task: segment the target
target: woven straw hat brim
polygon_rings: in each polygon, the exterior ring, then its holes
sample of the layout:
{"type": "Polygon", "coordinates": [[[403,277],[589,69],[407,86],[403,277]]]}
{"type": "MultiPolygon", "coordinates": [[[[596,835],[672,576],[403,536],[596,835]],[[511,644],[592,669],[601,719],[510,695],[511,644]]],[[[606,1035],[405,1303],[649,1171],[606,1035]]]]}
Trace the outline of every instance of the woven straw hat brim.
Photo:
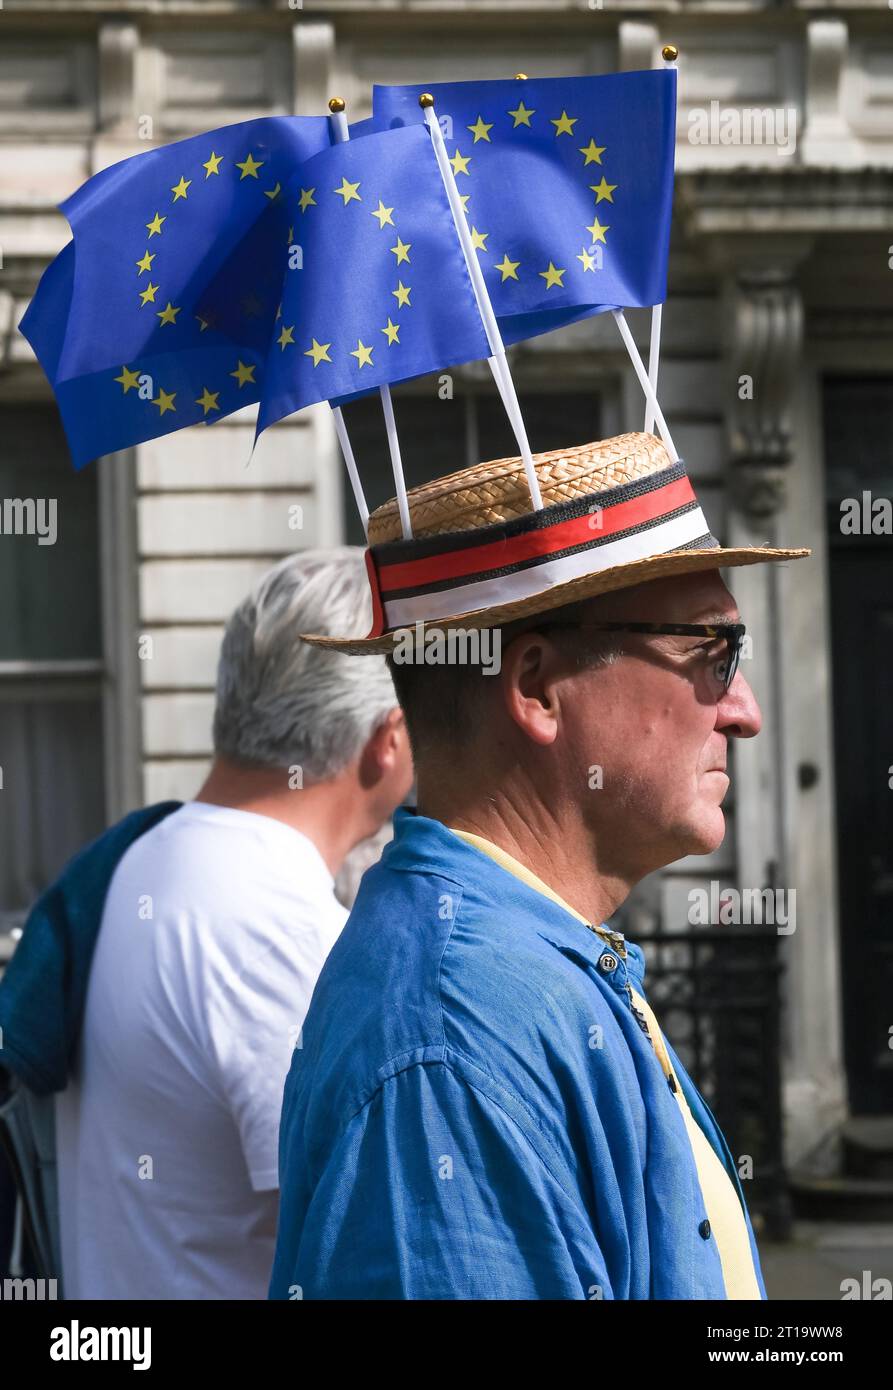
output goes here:
{"type": "MultiPolygon", "coordinates": [[[[527,616],[532,616],[597,595],[630,587],[658,578],[721,568],[729,568],[808,557],[812,552],[809,548],[781,549],[765,547],[714,548],[707,550],[677,551],[638,560],[572,579],[536,594],[504,604],[451,617],[426,621],[422,630],[434,629],[445,631],[455,628],[471,629],[497,627],[527,616]]],[[[393,632],[371,638],[338,638],[315,634],[301,634],[301,638],[309,643],[349,655],[387,654],[394,646],[393,632]]],[[[414,630],[414,624],[406,624],[397,631],[414,630]]]]}

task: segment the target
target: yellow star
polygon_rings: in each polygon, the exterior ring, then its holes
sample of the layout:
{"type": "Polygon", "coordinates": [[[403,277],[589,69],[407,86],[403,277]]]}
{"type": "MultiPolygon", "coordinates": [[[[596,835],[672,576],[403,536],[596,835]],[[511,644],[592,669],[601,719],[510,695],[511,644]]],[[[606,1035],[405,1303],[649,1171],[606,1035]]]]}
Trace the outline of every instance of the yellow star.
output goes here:
{"type": "Polygon", "coordinates": [[[467,204],[471,195],[469,194],[459,194],[459,199],[462,205],[463,212],[467,214],[467,204]]]}
{"type": "Polygon", "coordinates": [[[247,365],[239,359],[237,363],[237,368],[229,374],[237,379],[240,390],[246,383],[250,382],[256,384],[254,378],[255,364],[247,365]]]}
{"type": "Polygon", "coordinates": [[[299,204],[301,212],[306,213],[307,208],[312,205],[316,206],[316,201],[313,196],[315,188],[306,189],[302,188],[301,190],[299,204]]]}
{"type": "Polygon", "coordinates": [[[283,326],[277,341],[284,352],[285,345],[294,345],[294,340],[293,336],[294,326],[283,326]]]}
{"type": "Polygon", "coordinates": [[[266,196],[272,201],[278,199],[281,193],[281,185],[278,181],[273,189],[264,191],[266,196]]]}
{"type": "Polygon", "coordinates": [[[590,232],[593,242],[600,242],[605,244],[605,235],[610,226],[602,226],[596,216],[593,224],[587,226],[586,230],[590,232]]]}
{"type": "Polygon", "coordinates": [[[378,218],[380,230],[387,224],[394,226],[392,215],[394,208],[385,206],[380,198],[378,209],[372,211],[371,215],[378,218]]]}
{"type": "Polygon", "coordinates": [[[175,411],[174,403],[176,392],[172,393],[168,393],[159,387],[159,395],[152,403],[158,406],[162,417],[168,411],[175,411]]]}
{"type": "Polygon", "coordinates": [[[518,281],[517,270],[521,262],[511,261],[505,252],[502,262],[496,264],[495,268],[500,271],[503,283],[510,278],[518,281]]]}
{"type": "Polygon", "coordinates": [[[509,110],[507,114],[513,117],[513,128],[517,128],[520,125],[524,125],[530,128],[530,117],[535,113],[535,109],[527,109],[522,100],[517,108],[513,110],[509,110]]]}
{"type": "Polygon", "coordinates": [[[471,156],[462,156],[457,146],[455,154],[449,161],[453,168],[454,175],[463,174],[470,176],[468,166],[471,156]]]}
{"type": "Polygon", "coordinates": [[[372,361],[372,348],[362,344],[362,340],[358,339],[358,346],[356,350],[352,350],[350,354],[354,356],[358,359],[358,364],[360,369],[365,365],[374,365],[372,361]]]}
{"type": "Polygon", "coordinates": [[[489,131],[493,128],[493,123],[488,124],[484,122],[482,116],[479,115],[474,125],[470,125],[466,128],[474,135],[474,141],[475,145],[480,139],[490,143],[489,131]]]}
{"type": "Polygon", "coordinates": [[[282,316],[281,301],[277,308],[277,311],[275,317],[274,322],[279,320],[282,316]]]}
{"type": "Polygon", "coordinates": [[[212,151],[208,160],[202,165],[206,170],[206,179],[213,174],[215,175],[219,174],[219,166],[222,161],[223,156],[217,155],[212,151]]]}
{"type": "Polygon", "coordinates": [[[398,281],[398,287],[391,293],[397,298],[397,302],[400,307],[407,305],[411,307],[409,296],[411,287],[407,287],[403,286],[402,281],[398,281]]]}
{"type": "Polygon", "coordinates": [[[584,272],[589,271],[595,271],[595,261],[593,257],[585,247],[577,256],[576,258],[580,260],[582,264],[584,272]]]}
{"type": "Polygon", "coordinates": [[[608,185],[603,175],[598,185],[589,186],[596,195],[597,203],[605,199],[613,203],[612,192],[619,185],[608,185]]]}
{"type": "Polygon", "coordinates": [[[191,180],[187,181],[183,175],[176,186],[172,187],[171,191],[174,195],[174,202],[180,198],[186,199],[188,187],[191,186],[191,180]]]}
{"type": "Polygon", "coordinates": [[[195,404],[202,407],[206,417],[210,410],[219,410],[218,397],[219,399],[219,391],[213,393],[209,391],[207,387],[204,387],[202,396],[195,401],[195,404]]]}
{"type": "Polygon", "coordinates": [[[150,282],[145,290],[140,293],[143,308],[149,302],[154,302],[155,296],[159,286],[150,282]]]}
{"type": "Polygon", "coordinates": [[[155,234],[161,234],[162,224],[167,219],[156,212],[155,216],[150,223],[145,224],[150,237],[155,234]]]}
{"type": "Polygon", "coordinates": [[[163,311],[157,311],[157,315],[160,319],[162,325],[169,323],[173,324],[176,323],[176,316],[180,311],[180,306],[174,307],[169,300],[163,311]]]}
{"type": "Polygon", "coordinates": [[[560,118],[552,118],[551,123],[556,126],[556,138],[563,133],[573,135],[573,127],[579,118],[570,118],[563,108],[560,118]]]}
{"type": "Polygon", "coordinates": [[[313,337],[311,348],[305,351],[304,354],[313,358],[313,362],[314,368],[323,361],[331,363],[331,359],[327,353],[332,343],[321,344],[313,337]]]}
{"type": "Polygon", "coordinates": [[[155,257],[155,253],[151,254],[146,251],[141,259],[136,264],[140,273],[151,270],[151,264],[155,257]]]}
{"type": "Polygon", "coordinates": [[[208,320],[204,318],[200,315],[195,315],[196,320],[200,323],[200,332],[204,332],[208,328],[209,324],[208,320]]]}
{"type": "Polygon", "coordinates": [[[398,234],[397,246],[390,248],[391,252],[395,254],[397,258],[397,264],[404,262],[409,262],[410,259],[408,253],[411,248],[411,244],[403,243],[398,234]]]}
{"type": "Polygon", "coordinates": [[[486,244],[486,240],[489,235],[488,233],[479,233],[476,228],[472,225],[471,233],[472,247],[477,250],[487,250],[486,244]]]}
{"type": "Polygon", "coordinates": [[[601,156],[605,151],[606,147],[598,147],[592,137],[586,147],[580,147],[580,153],[584,155],[584,167],[593,162],[601,164],[601,156]]]}
{"type": "Polygon", "coordinates": [[[250,152],[243,162],[236,162],[236,166],[241,170],[240,181],[247,177],[257,178],[257,171],[262,167],[264,162],[255,162],[250,152]]]}
{"type": "Polygon", "coordinates": [[[548,270],[544,272],[539,272],[539,275],[545,279],[547,288],[558,286],[563,288],[563,283],[561,278],[565,272],[565,269],[557,269],[550,259],[548,270]]]}
{"type": "Polygon", "coordinates": [[[122,375],[114,379],[117,383],[121,384],[125,395],[132,387],[139,387],[139,374],[135,372],[130,371],[126,366],[122,366],[122,375]]]}
{"type": "Polygon", "coordinates": [[[357,191],[360,185],[359,181],[355,183],[350,183],[343,175],[341,187],[333,190],[336,195],[342,196],[345,207],[351,200],[362,201],[357,191]]]}
{"type": "Polygon", "coordinates": [[[399,329],[400,325],[394,324],[389,315],[387,326],[380,330],[387,336],[389,346],[396,342],[399,344],[399,329]]]}

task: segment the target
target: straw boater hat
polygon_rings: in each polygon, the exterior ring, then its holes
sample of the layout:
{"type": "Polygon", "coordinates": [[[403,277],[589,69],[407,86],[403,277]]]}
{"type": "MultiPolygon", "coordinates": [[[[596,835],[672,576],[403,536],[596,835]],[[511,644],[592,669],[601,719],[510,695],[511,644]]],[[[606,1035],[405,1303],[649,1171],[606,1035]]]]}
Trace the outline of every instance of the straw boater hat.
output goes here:
{"type": "Polygon", "coordinates": [[[681,460],[674,463],[658,438],[650,433],[628,433],[610,439],[533,456],[544,506],[534,511],[521,457],[482,463],[408,491],[412,539],[402,539],[397,503],[392,499],[370,515],[366,561],[372,591],[373,627],[365,639],[302,634],[306,641],[351,655],[393,651],[395,632],[494,627],[590,597],[667,576],[809,556],[811,550],[746,547],[723,548],[711,534],[681,460]]]}

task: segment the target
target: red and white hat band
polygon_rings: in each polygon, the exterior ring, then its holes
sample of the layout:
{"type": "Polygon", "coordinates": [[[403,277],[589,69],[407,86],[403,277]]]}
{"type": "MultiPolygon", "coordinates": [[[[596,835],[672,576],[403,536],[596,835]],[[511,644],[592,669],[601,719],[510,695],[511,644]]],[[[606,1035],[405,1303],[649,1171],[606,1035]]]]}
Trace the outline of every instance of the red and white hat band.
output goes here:
{"type": "Polygon", "coordinates": [[[537,595],[556,585],[615,566],[677,550],[716,547],[681,460],[658,472],[604,492],[553,505],[515,520],[469,531],[372,546],[366,555],[373,595],[375,618],[370,637],[420,621],[431,622],[537,595]]]}

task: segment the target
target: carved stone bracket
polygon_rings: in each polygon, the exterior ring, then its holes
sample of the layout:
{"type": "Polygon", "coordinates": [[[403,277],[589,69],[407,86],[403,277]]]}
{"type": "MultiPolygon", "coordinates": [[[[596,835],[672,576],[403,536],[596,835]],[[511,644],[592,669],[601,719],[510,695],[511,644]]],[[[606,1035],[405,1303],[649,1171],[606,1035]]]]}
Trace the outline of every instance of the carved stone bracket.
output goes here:
{"type": "Polygon", "coordinates": [[[103,134],[118,134],[122,132],[133,138],[135,111],[135,67],[139,46],[139,30],[137,25],[125,19],[107,19],[100,26],[98,39],[99,61],[99,128],[103,134]]]}
{"type": "Polygon", "coordinates": [[[331,86],[335,57],[335,29],[330,21],[297,19],[292,30],[293,54],[293,108],[296,114],[316,114],[325,110],[327,101],[334,93],[331,86]]]}
{"type": "Polygon", "coordinates": [[[732,469],[730,483],[735,504],[754,518],[768,518],[783,507],[785,498],[785,472],[792,455],[790,399],[797,372],[803,340],[803,304],[795,276],[797,264],[809,247],[807,239],[769,238],[755,249],[753,239],[728,238],[710,248],[714,259],[720,262],[723,272],[723,321],[725,356],[728,367],[726,406],[727,437],[732,469]]]}

